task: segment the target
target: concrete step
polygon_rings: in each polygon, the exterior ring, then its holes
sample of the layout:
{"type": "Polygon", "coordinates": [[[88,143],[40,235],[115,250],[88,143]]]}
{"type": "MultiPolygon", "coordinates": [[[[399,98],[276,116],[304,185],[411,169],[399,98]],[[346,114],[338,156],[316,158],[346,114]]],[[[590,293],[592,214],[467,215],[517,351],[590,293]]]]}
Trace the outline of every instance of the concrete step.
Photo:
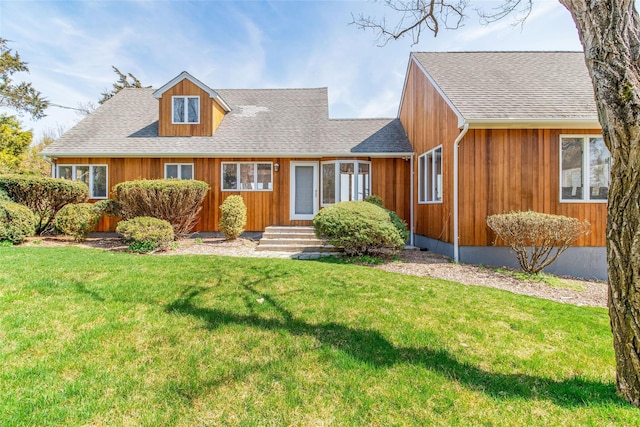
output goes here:
{"type": "Polygon", "coordinates": [[[287,252],[292,252],[296,253],[301,252],[324,253],[338,252],[340,250],[330,245],[320,246],[296,245],[280,245],[264,244],[260,243],[256,248],[257,251],[264,251],[287,252]]]}
{"type": "Polygon", "coordinates": [[[304,232],[289,233],[279,232],[269,232],[265,231],[262,236],[263,239],[301,239],[314,240],[318,240],[314,233],[304,232]]]}
{"type": "Polygon", "coordinates": [[[265,238],[263,237],[260,242],[260,244],[267,244],[285,246],[289,245],[292,246],[324,246],[324,241],[317,239],[291,238],[265,238]]]}

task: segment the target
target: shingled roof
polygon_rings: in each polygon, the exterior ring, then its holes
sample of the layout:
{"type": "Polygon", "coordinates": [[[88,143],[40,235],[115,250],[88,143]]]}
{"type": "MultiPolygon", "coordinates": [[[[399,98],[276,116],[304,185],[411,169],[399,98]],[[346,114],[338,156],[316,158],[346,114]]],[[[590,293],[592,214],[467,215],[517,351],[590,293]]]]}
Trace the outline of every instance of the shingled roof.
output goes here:
{"type": "Polygon", "coordinates": [[[411,55],[458,114],[461,121],[490,123],[547,122],[582,123],[599,127],[593,88],[584,60],[583,52],[416,52],[411,55]]]}
{"type": "Polygon", "coordinates": [[[328,115],[327,88],[300,89],[220,89],[215,92],[225,100],[231,109],[212,136],[184,137],[158,137],[158,100],[153,97],[154,89],[127,89],[121,91],[44,150],[41,154],[54,157],[128,156],[145,157],[237,157],[244,156],[285,157],[381,155],[395,156],[406,155],[413,151],[404,130],[397,119],[371,119],[329,120],[328,115]]]}

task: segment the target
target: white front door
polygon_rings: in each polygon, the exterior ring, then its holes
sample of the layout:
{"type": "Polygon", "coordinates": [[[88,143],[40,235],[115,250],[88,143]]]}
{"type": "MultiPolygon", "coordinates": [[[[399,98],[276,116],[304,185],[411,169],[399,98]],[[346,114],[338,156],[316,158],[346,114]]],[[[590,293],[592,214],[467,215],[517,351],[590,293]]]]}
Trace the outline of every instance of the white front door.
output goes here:
{"type": "Polygon", "coordinates": [[[295,220],[312,220],[317,212],[319,204],[318,189],[318,162],[291,162],[290,181],[290,219],[295,220]]]}

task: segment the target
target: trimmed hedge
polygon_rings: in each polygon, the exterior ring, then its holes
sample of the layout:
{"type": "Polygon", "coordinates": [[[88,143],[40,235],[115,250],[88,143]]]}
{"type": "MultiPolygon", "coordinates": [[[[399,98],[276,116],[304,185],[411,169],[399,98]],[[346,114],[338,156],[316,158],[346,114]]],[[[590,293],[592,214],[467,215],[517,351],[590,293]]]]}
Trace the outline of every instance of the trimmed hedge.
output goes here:
{"type": "Polygon", "coordinates": [[[157,218],[167,221],[172,225],[176,237],[182,237],[189,234],[197,222],[202,203],[210,187],[207,183],[195,180],[161,179],[159,180],[141,180],[124,182],[116,185],[113,189],[117,205],[118,215],[126,220],[141,216],[157,218]]]}
{"type": "Polygon", "coordinates": [[[88,233],[94,230],[100,218],[101,214],[100,210],[93,204],[89,203],[81,203],[79,204],[70,204],[65,206],[57,213],[54,221],[54,225],[57,230],[66,235],[72,236],[77,241],[81,241],[85,240],[88,233]]]}
{"type": "Polygon", "coordinates": [[[365,198],[364,201],[375,205],[385,209],[389,215],[392,223],[399,233],[405,244],[408,240],[410,235],[406,222],[399,217],[396,212],[388,209],[383,206],[383,200],[380,196],[372,195],[365,198]]]}
{"type": "Polygon", "coordinates": [[[32,211],[26,207],[17,203],[9,201],[0,201],[0,241],[9,241],[15,244],[24,242],[25,238],[34,235],[36,224],[36,218],[32,211]]]}
{"type": "Polygon", "coordinates": [[[89,189],[85,183],[58,178],[52,178],[33,175],[0,175],[0,190],[6,193],[10,199],[29,208],[36,215],[36,234],[40,234],[49,228],[57,212],[64,206],[68,204],[85,202],[89,196],[89,189]]]}
{"type": "Polygon", "coordinates": [[[534,274],[539,272],[557,259],[559,255],[563,252],[581,236],[589,233],[589,222],[563,216],[540,213],[532,211],[514,211],[506,213],[492,215],[486,218],[487,224],[515,253],[520,265],[525,272],[534,274]]]}
{"type": "Polygon", "coordinates": [[[125,242],[129,244],[130,250],[137,252],[150,252],[157,249],[164,250],[168,248],[170,244],[175,238],[173,228],[168,221],[150,217],[138,217],[127,220],[120,221],[116,228],[116,232],[122,235],[125,242]]]}
{"type": "Polygon", "coordinates": [[[220,230],[225,236],[226,240],[235,240],[244,230],[247,219],[247,211],[246,206],[241,196],[237,195],[231,195],[225,199],[220,208],[221,212],[220,223],[220,230]]]}
{"type": "Polygon", "coordinates": [[[343,248],[347,255],[354,256],[394,252],[404,247],[404,242],[400,234],[392,223],[389,215],[385,209],[364,201],[343,202],[329,206],[320,210],[314,219],[314,227],[316,235],[320,238],[326,239],[332,245],[343,248]]]}

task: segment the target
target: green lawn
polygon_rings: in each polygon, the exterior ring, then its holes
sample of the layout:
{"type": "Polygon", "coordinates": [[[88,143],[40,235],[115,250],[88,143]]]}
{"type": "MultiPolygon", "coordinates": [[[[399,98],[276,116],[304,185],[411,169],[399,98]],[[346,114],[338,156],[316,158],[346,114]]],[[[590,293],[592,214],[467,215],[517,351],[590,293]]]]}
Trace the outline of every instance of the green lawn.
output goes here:
{"type": "Polygon", "coordinates": [[[371,268],[329,262],[231,258],[207,256],[143,256],[75,248],[0,247],[0,425],[141,425],[336,425],[506,425],[638,425],[640,412],[616,398],[612,342],[606,310],[565,305],[496,290],[382,272],[371,268]]]}

